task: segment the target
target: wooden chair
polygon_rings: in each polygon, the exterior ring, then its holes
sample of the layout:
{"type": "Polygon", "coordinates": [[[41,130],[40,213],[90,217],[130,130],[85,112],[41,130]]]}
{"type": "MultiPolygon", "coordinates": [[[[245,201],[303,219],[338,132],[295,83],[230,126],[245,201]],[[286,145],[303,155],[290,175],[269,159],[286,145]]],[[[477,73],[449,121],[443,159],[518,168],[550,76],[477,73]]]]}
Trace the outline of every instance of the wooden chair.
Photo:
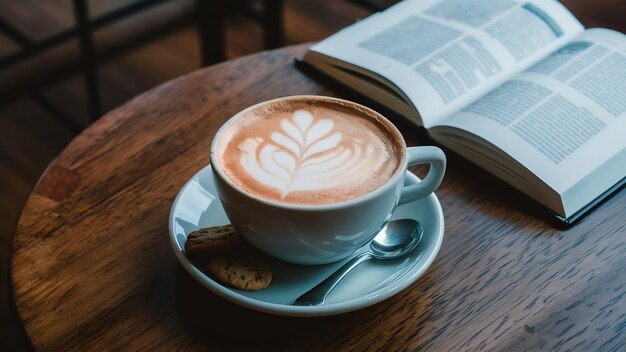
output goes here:
{"type": "MultiPolygon", "coordinates": [[[[100,91],[97,70],[99,58],[94,48],[93,34],[96,30],[165,2],[174,0],[143,0],[131,1],[107,13],[94,17],[90,17],[88,0],[72,0],[75,26],[54,34],[41,40],[35,40],[0,16],[0,31],[20,46],[19,50],[0,57],[0,70],[9,69],[13,65],[33,57],[61,44],[77,39],[80,47],[80,55],[90,118],[95,121],[102,113],[100,91]]],[[[264,30],[264,42],[267,49],[279,47],[283,42],[283,22],[282,18],[283,0],[259,0],[262,4],[262,11],[257,11],[248,6],[251,1],[241,1],[231,2],[224,0],[195,0],[194,11],[199,30],[201,61],[202,66],[210,65],[226,59],[224,19],[228,11],[240,11],[261,23],[264,30]]],[[[83,129],[73,119],[65,115],[61,108],[37,92],[45,82],[32,82],[27,90],[32,99],[69,128],[77,132],[83,129]]]]}
{"type": "Polygon", "coordinates": [[[224,0],[210,1],[212,0],[195,0],[201,50],[201,62],[202,66],[207,66],[217,62],[222,61],[226,58],[225,37],[225,29],[224,22],[225,16],[228,11],[237,11],[245,14],[261,23],[264,31],[264,43],[265,49],[270,49],[277,48],[283,45],[283,0],[261,0],[263,7],[261,13],[248,6],[251,1],[244,1],[228,2],[224,0]]]}

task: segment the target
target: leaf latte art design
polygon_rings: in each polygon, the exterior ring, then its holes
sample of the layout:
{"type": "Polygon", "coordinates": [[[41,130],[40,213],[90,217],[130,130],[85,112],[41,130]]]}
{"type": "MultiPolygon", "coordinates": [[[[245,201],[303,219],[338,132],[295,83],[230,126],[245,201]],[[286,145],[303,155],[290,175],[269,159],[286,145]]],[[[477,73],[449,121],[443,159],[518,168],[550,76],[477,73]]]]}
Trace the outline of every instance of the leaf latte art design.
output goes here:
{"type": "Polygon", "coordinates": [[[260,137],[248,138],[239,144],[240,156],[240,163],[244,170],[259,183],[273,188],[279,191],[282,200],[292,191],[312,191],[334,187],[349,183],[361,172],[361,177],[367,177],[367,170],[362,170],[368,163],[368,157],[374,149],[361,139],[346,140],[340,131],[333,131],[335,124],[331,119],[315,119],[309,111],[298,110],[289,118],[282,119],[279,124],[280,130],[271,132],[269,141],[260,137]]]}

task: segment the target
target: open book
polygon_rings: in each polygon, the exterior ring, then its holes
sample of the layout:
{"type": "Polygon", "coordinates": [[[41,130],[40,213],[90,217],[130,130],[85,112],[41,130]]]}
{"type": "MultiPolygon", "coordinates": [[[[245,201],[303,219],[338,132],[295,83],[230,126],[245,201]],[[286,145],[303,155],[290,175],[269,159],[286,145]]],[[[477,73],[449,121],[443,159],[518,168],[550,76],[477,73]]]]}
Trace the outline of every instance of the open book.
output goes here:
{"type": "Polygon", "coordinates": [[[559,3],[552,0],[408,0],[358,22],[310,48],[303,58],[303,62],[424,127],[434,140],[482,167],[544,205],[565,221],[609,191],[620,187],[626,179],[626,38],[623,34],[605,29],[586,29],[559,3]]]}

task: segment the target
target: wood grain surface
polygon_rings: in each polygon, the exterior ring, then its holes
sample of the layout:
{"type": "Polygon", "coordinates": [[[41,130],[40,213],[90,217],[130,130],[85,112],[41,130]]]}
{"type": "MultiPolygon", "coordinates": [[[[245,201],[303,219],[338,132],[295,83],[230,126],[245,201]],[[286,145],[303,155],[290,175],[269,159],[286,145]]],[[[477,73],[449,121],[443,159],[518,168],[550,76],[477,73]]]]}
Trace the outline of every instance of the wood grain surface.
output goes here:
{"type": "MultiPolygon", "coordinates": [[[[406,290],[383,303],[352,313],[327,318],[286,318],[259,313],[228,303],[197,284],[179,265],[170,246],[167,230],[169,208],[182,185],[209,161],[209,148],[214,131],[228,118],[245,107],[267,99],[294,94],[325,94],[361,101],[356,97],[332,91],[294,68],[292,59],[306,50],[304,45],[250,56],[194,72],[149,91],[105,116],[77,137],[49,167],[29,199],[20,220],[14,243],[12,276],[17,308],[34,347],[42,351],[103,350],[378,350],[547,350],[615,351],[626,350],[626,191],[616,195],[575,228],[563,232],[546,223],[532,206],[492,177],[451,154],[447,176],[438,192],[446,220],[445,238],[439,255],[425,275],[406,290]]],[[[402,131],[409,145],[428,143],[415,128],[402,119],[389,115],[402,131]]]]}

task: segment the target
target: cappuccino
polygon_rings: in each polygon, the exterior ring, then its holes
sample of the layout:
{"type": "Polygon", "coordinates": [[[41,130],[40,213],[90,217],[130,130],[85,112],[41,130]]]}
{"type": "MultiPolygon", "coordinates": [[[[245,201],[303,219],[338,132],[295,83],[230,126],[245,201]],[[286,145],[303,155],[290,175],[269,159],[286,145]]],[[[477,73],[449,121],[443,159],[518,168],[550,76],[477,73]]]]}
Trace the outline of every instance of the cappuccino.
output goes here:
{"type": "Polygon", "coordinates": [[[390,122],[374,111],[346,101],[323,97],[294,97],[267,102],[244,112],[224,127],[215,148],[216,159],[227,177],[235,184],[249,194],[272,201],[293,204],[311,205],[332,204],[356,198],[380,187],[399,171],[404,157],[404,144],[401,136],[390,122]]]}

